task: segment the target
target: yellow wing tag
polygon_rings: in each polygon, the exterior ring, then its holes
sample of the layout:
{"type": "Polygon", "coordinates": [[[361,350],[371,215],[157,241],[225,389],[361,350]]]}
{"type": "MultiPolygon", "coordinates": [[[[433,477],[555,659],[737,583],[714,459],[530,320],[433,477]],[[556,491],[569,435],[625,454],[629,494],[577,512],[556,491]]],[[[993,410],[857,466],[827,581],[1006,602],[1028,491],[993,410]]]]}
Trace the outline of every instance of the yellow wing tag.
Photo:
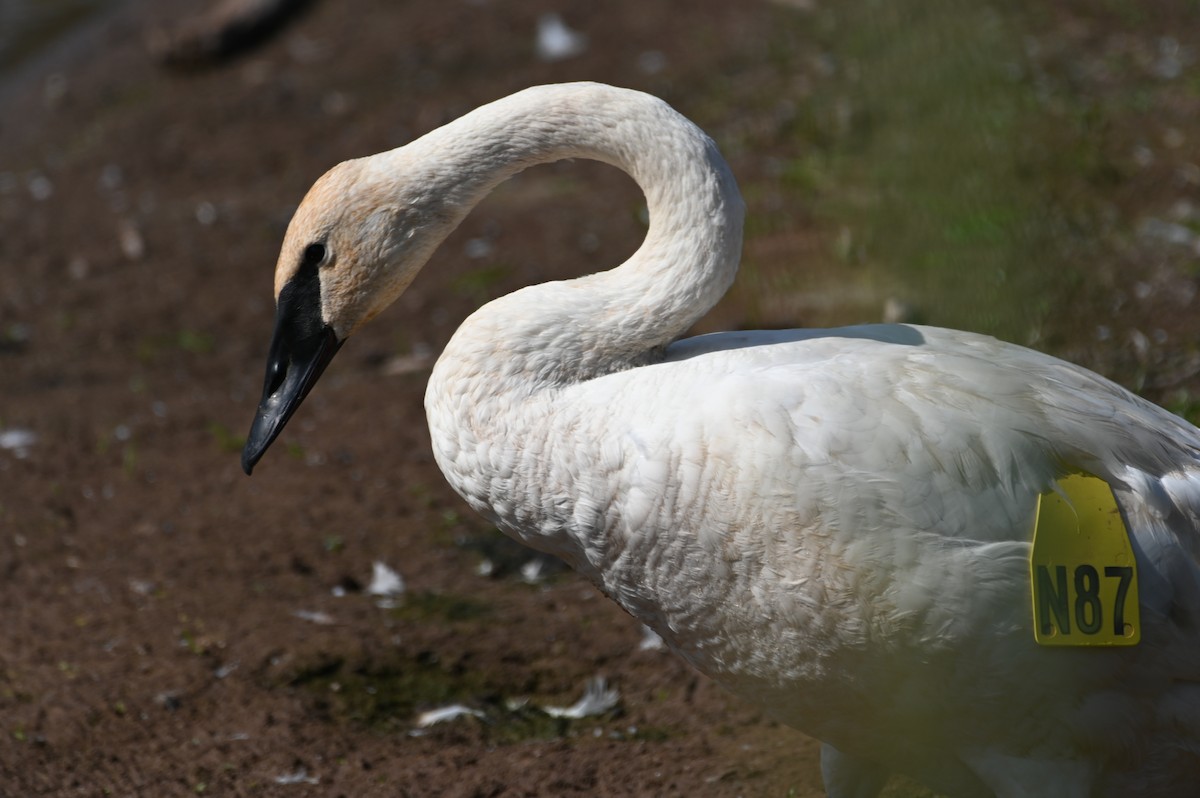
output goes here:
{"type": "Polygon", "coordinates": [[[1033,617],[1036,643],[1050,646],[1132,646],[1140,641],[1140,620],[1136,563],[1125,524],[1109,485],[1095,476],[1074,474],[1057,481],[1057,491],[1050,491],[1039,496],[1030,559],[1033,617]]]}

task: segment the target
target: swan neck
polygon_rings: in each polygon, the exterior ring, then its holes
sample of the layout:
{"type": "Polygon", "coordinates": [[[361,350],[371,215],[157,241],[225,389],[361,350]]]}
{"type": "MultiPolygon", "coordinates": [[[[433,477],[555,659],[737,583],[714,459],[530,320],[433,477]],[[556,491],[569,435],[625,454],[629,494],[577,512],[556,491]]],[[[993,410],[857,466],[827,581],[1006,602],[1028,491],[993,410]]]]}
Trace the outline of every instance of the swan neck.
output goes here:
{"type": "Polygon", "coordinates": [[[568,158],[590,158],[625,170],[642,188],[650,214],[646,240],[626,262],[606,272],[528,287],[488,303],[465,320],[447,345],[430,376],[425,401],[435,458],[450,483],[475,509],[527,543],[581,565],[589,558],[580,554],[599,531],[572,510],[570,476],[552,474],[553,458],[540,455],[562,445],[601,446],[603,435],[564,442],[589,423],[588,381],[653,362],[724,294],[736,274],[741,248],[743,206],[732,174],[710,138],[661,100],[640,93],[591,84],[533,88],[482,108],[402,149],[414,169],[423,169],[432,195],[447,197],[447,225],[452,228],[494,185],[528,166],[568,158]]]}
{"type": "Polygon", "coordinates": [[[449,230],[499,182],[530,166],[570,158],[586,158],[608,163],[628,173],[645,193],[650,226],[643,244],[625,263],[609,271],[573,280],[531,287],[487,305],[466,321],[447,350],[446,357],[477,359],[501,354],[510,367],[556,382],[575,381],[643,362],[682,334],[722,296],[734,278],[740,256],[743,207],[733,175],[710,138],[664,102],[647,94],[593,84],[536,87],[483,107],[401,149],[401,157],[425,170],[431,193],[443,197],[449,230]],[[497,343],[493,352],[480,345],[485,339],[497,343]],[[533,369],[526,359],[539,361],[533,369]]]}

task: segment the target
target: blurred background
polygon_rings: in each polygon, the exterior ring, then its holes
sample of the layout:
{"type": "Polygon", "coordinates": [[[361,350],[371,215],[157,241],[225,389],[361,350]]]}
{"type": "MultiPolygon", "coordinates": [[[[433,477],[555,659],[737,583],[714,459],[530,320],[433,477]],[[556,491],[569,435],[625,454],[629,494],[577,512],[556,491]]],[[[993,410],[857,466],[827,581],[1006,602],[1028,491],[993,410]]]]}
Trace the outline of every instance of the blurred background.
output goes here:
{"type": "MultiPolygon", "coordinates": [[[[272,270],[285,225],[307,187],[335,162],[398,146],[482,103],[534,84],[589,78],[659,94],[712,135],[732,165],[748,204],[744,265],[735,288],[696,331],[906,321],[978,330],[1080,362],[1193,420],[1200,414],[1200,324],[1195,313],[1200,244],[1200,2],[891,0],[635,0],[228,0],[0,0],[0,795],[821,795],[814,745],[700,679],[582,580],[504,540],[449,492],[431,458],[421,402],[428,369],[457,324],[480,303],[529,283],[606,269],[634,251],[645,229],[643,198],[626,176],[594,162],[538,166],[502,186],[471,215],[398,304],[349,343],[252,479],[242,476],[237,457],[258,398],[273,317],[272,270]],[[587,708],[574,704],[596,676],[613,692],[587,708]]],[[[890,795],[926,794],[898,779],[890,795]]]]}

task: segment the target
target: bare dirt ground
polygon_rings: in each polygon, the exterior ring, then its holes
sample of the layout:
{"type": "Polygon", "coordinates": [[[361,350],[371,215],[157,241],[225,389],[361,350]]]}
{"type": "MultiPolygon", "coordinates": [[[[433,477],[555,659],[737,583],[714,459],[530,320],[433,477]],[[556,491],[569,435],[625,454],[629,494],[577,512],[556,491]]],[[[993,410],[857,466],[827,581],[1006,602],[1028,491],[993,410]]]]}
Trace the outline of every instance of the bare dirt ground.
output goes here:
{"type": "Polygon", "coordinates": [[[259,52],[216,69],[187,73],[164,71],[145,54],[144,32],[188,4],[131,3],[78,33],[81,40],[8,96],[2,164],[21,184],[4,197],[2,427],[36,432],[28,451],[0,453],[0,614],[0,795],[773,795],[817,784],[811,744],[714,688],[664,651],[640,651],[640,627],[573,574],[561,572],[530,586],[518,572],[530,556],[507,547],[446,488],[431,458],[422,409],[424,370],[394,375],[396,359],[437,352],[459,321],[482,300],[532,281],[603,268],[634,249],[640,233],[637,189],[613,171],[590,164],[549,167],[519,179],[473,216],[395,311],[347,350],[273,456],[249,480],[239,470],[237,449],[258,397],[272,319],[271,272],[283,227],[309,183],[336,161],[394,146],[483,102],[532,84],[593,77],[647,88],[685,106],[690,83],[707,78],[708,58],[751,63],[780,11],[764,4],[750,13],[723,2],[696,3],[683,15],[664,3],[637,4],[636,15],[602,4],[574,3],[562,10],[589,38],[587,53],[560,63],[542,62],[533,49],[540,3],[355,2],[322,3],[259,52]],[[570,706],[596,674],[621,691],[620,710],[571,724],[508,711],[505,701],[570,706]],[[409,598],[397,609],[383,609],[364,590],[377,560],[404,576],[409,598]],[[417,712],[456,701],[487,710],[498,719],[463,718],[412,736],[417,712]],[[475,261],[463,254],[472,239],[489,244],[496,257],[475,261]],[[637,60],[646,52],[666,63],[650,76],[637,60]],[[498,566],[491,576],[478,574],[485,558],[498,566]]]}
{"type": "MultiPolygon", "coordinates": [[[[640,626],[573,574],[557,569],[533,581],[521,575],[530,558],[472,515],[446,487],[431,458],[421,402],[427,366],[461,319],[482,301],[531,282],[605,268],[632,251],[641,236],[640,195],[622,175],[590,163],[540,167],[506,185],[471,216],[394,310],[349,343],[252,479],[241,475],[237,452],[256,403],[272,321],[271,274],[283,228],[303,192],[329,165],[397,145],[484,102],[537,83],[591,78],[641,88],[665,98],[716,136],[748,191],[751,212],[786,213],[794,221],[749,236],[746,257],[758,265],[799,263],[828,243],[803,207],[779,209],[780,196],[762,188],[772,154],[795,150],[794,108],[831,70],[805,10],[774,3],[564,0],[556,10],[588,37],[586,52],[555,63],[539,59],[533,43],[542,1],[334,0],[318,4],[260,50],[218,67],[188,72],[166,70],[147,55],[146,32],[195,4],[136,0],[102,11],[60,48],[23,67],[0,96],[0,433],[36,435],[0,449],[0,795],[479,796],[820,795],[814,743],[717,689],[664,651],[643,648],[640,626]],[[553,720],[531,707],[572,704],[596,674],[621,691],[618,708],[583,720],[553,720]],[[408,583],[405,597],[389,608],[366,591],[376,560],[396,569],[408,583]],[[483,712],[417,731],[418,713],[455,702],[483,712]]],[[[1098,261],[1106,288],[1129,298],[1148,274],[1167,287],[1113,326],[1122,356],[1103,356],[1095,340],[1061,339],[1062,348],[1117,372],[1127,361],[1152,390],[1167,363],[1186,372],[1191,343],[1160,357],[1163,341],[1194,341],[1191,317],[1177,302],[1194,257],[1154,240],[1153,272],[1139,256],[1140,239],[1129,238],[1120,254],[1098,261]],[[1123,336],[1140,318],[1165,332],[1131,348],[1123,336]]],[[[1183,141],[1129,181],[1162,186],[1157,205],[1196,189],[1172,180],[1195,147],[1195,85],[1187,84],[1170,127],[1183,141]]],[[[1063,12],[1045,23],[1061,29],[1042,56],[1048,69],[1115,40],[1119,16],[1088,19],[1063,12]]],[[[764,311],[742,290],[703,323],[704,330],[763,322],[764,311]]],[[[1195,383],[1194,371],[1169,382],[1173,391],[1195,383]]],[[[1119,130],[1104,141],[1138,144],[1119,130]]]]}

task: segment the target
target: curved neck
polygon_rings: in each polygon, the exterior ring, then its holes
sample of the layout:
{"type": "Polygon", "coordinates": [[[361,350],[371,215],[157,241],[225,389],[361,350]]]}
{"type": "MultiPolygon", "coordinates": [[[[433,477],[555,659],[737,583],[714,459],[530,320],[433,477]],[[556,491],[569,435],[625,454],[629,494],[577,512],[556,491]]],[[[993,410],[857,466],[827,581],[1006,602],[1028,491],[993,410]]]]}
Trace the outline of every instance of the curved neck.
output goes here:
{"type": "Polygon", "coordinates": [[[682,334],[724,294],[735,276],[741,248],[743,206],[734,178],[712,141],[698,128],[659,99],[637,92],[592,84],[535,87],[483,107],[395,151],[378,156],[395,161],[387,167],[406,172],[408,185],[423,184],[437,201],[443,239],[494,186],[529,166],[570,158],[588,158],[611,164],[629,173],[645,193],[651,223],[644,244],[622,265],[610,271],[569,281],[534,286],[492,302],[467,319],[448,346],[443,361],[493,359],[493,366],[547,384],[576,381],[641,362],[682,334]]]}

